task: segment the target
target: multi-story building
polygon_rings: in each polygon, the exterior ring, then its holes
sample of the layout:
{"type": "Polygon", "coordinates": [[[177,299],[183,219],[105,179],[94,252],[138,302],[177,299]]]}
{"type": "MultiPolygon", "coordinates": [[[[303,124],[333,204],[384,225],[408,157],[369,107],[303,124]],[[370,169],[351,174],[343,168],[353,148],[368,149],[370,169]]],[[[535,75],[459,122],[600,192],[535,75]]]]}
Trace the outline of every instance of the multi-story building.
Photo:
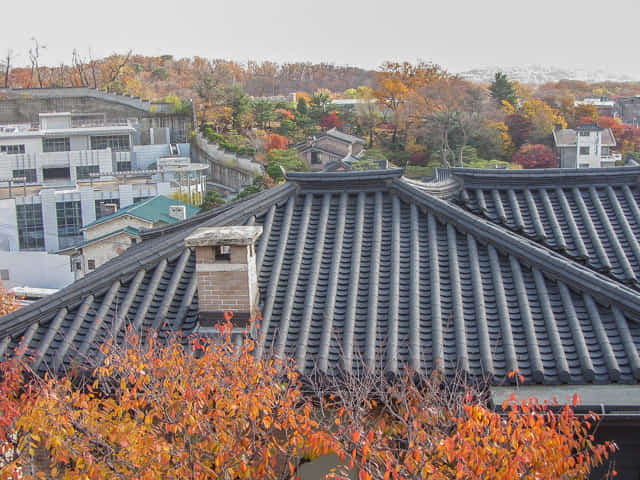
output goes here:
{"type": "Polygon", "coordinates": [[[62,113],[40,113],[38,124],[18,124],[0,125],[0,178],[6,182],[19,183],[22,177],[24,183],[48,186],[67,185],[92,178],[92,174],[104,175],[111,172],[132,170],[133,145],[136,132],[135,119],[121,122],[106,122],[103,115],[74,114],[69,112],[62,113]]]}
{"type": "Polygon", "coordinates": [[[615,166],[617,161],[622,160],[622,156],[611,151],[617,144],[610,128],[604,128],[595,123],[587,123],[579,126],[574,129],[568,129],[554,130],[553,137],[560,168],[588,168],[611,167],[615,166]]]}
{"type": "MultiPolygon", "coordinates": [[[[107,214],[110,207],[123,208],[141,200],[160,195],[169,195],[186,182],[190,191],[205,185],[200,169],[189,168],[190,146],[185,142],[190,120],[189,115],[174,115],[167,111],[164,104],[152,105],[139,99],[81,88],[77,89],[46,89],[16,95],[16,91],[0,89],[0,123],[7,122],[0,126],[0,250],[4,263],[13,267],[5,273],[7,283],[15,284],[14,279],[20,272],[20,283],[33,287],[58,288],[74,275],[48,278],[38,274],[38,269],[60,270],[59,252],[83,241],[82,228],[107,214]],[[34,254],[39,258],[37,269],[32,267],[34,254]]],[[[68,257],[63,257],[68,270],[68,257]]]]}
{"type": "Polygon", "coordinates": [[[632,97],[619,98],[617,101],[617,115],[621,118],[623,123],[635,126],[640,128],[640,94],[632,97]]]}

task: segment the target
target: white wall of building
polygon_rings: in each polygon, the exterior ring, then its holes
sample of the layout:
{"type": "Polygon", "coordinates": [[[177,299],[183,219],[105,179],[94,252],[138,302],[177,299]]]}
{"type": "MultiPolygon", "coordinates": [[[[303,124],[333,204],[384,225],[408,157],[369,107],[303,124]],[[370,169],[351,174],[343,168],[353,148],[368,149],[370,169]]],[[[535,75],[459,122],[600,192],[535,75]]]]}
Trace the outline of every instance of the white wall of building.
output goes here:
{"type": "Polygon", "coordinates": [[[74,276],[71,271],[69,257],[64,255],[49,254],[45,252],[8,252],[0,251],[0,269],[9,270],[9,280],[4,280],[2,284],[6,287],[25,286],[37,288],[44,288],[59,289],[73,282],[74,276]]]}
{"type": "Polygon", "coordinates": [[[18,234],[17,230],[16,203],[15,199],[5,199],[0,201],[0,251],[14,251],[18,250],[18,234]]]}
{"type": "Polygon", "coordinates": [[[588,131],[589,135],[580,135],[580,131],[577,136],[577,168],[599,168],[601,160],[601,131],[588,131]],[[590,152],[587,154],[581,153],[581,149],[588,148],[590,152]]]}

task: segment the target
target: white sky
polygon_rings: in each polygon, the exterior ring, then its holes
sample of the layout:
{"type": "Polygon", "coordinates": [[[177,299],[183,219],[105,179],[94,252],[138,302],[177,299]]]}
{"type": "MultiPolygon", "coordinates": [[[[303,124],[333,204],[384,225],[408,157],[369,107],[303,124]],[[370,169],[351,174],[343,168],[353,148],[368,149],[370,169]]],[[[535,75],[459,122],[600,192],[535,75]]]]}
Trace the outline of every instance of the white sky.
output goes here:
{"type": "Polygon", "coordinates": [[[434,61],[455,72],[481,66],[495,65],[506,66],[539,64],[569,68],[602,69],[640,76],[640,0],[294,0],[157,0],[152,2],[147,0],[0,0],[2,23],[0,30],[0,54],[11,48],[17,55],[15,65],[27,65],[31,36],[47,47],[41,54],[42,64],[70,63],[72,50],[77,47],[84,55],[90,49],[97,57],[128,50],[149,55],[172,54],[177,57],[196,55],[245,61],[249,59],[282,61],[303,60],[315,62],[323,61],[374,68],[387,59],[434,61]]]}

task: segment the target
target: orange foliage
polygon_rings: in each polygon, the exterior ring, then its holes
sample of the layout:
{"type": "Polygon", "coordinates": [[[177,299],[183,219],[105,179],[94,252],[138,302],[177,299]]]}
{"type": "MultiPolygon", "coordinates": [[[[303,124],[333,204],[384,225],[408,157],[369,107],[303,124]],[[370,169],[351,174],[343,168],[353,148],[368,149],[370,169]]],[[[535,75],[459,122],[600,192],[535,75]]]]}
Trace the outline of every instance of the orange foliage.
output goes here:
{"type": "Polygon", "coordinates": [[[222,342],[212,344],[201,338],[193,338],[190,346],[173,337],[164,347],[154,338],[142,339],[134,335],[129,337],[125,347],[102,346],[104,361],[84,389],[76,389],[72,378],[51,378],[42,382],[41,389],[33,404],[16,422],[16,427],[33,439],[40,438],[50,455],[54,479],[59,471],[66,479],[159,478],[189,478],[278,479],[289,470],[288,462],[298,462],[309,447],[324,453],[335,449],[329,437],[312,418],[312,404],[303,398],[298,376],[289,361],[258,361],[252,353],[254,345],[250,340],[237,350],[231,338],[231,328],[228,323],[222,329],[222,342]]]}
{"type": "Polygon", "coordinates": [[[14,294],[7,292],[0,281],[0,316],[5,315],[14,311],[21,307],[17,300],[14,294]]]}
{"type": "Polygon", "coordinates": [[[290,110],[282,108],[279,108],[275,110],[275,111],[281,121],[284,120],[294,120],[295,116],[290,110]]]}
{"type": "Polygon", "coordinates": [[[288,145],[288,139],[285,137],[278,134],[272,133],[268,135],[266,144],[265,151],[268,152],[275,149],[280,150],[285,150],[288,145]]]}
{"type": "MultiPolygon", "coordinates": [[[[390,386],[376,400],[364,399],[358,403],[359,409],[370,412],[364,416],[335,404],[334,409],[338,412],[335,419],[336,433],[342,444],[344,462],[351,468],[358,470],[360,479],[385,479],[406,480],[420,478],[439,480],[468,479],[510,480],[527,478],[536,479],[585,478],[593,468],[602,464],[617,447],[614,443],[594,444],[592,432],[598,421],[598,415],[592,414],[582,417],[575,415],[571,406],[539,404],[534,398],[517,402],[514,395],[503,404],[502,413],[490,410],[468,391],[449,404],[442,400],[451,393],[439,387],[440,381],[435,377],[425,383],[412,381],[412,376],[406,375],[400,387],[390,386]]],[[[579,399],[575,395],[572,401],[575,408],[579,399]]]]}
{"type": "Polygon", "coordinates": [[[37,444],[49,450],[52,469],[50,477],[106,479],[116,478],[267,479],[297,478],[300,460],[334,452],[344,464],[326,478],[345,479],[349,469],[357,471],[360,479],[461,479],[584,478],[592,468],[603,463],[615,446],[610,443],[595,445],[590,430],[599,418],[594,413],[583,419],[574,414],[571,406],[540,405],[534,400],[516,402],[514,397],[504,403],[502,415],[481,404],[478,393],[450,388],[440,376],[419,379],[410,372],[391,381],[375,376],[341,379],[314,391],[318,404],[303,395],[302,382],[289,360],[257,359],[253,354],[254,342],[248,339],[238,345],[231,339],[230,311],[217,342],[193,336],[190,345],[174,336],[163,346],[154,336],[144,339],[130,334],[122,347],[106,343],[101,349],[102,360],[80,389],[72,377],[46,377],[33,389],[20,390],[21,372],[14,365],[4,365],[0,394],[0,451],[5,452],[8,444],[17,455],[0,465],[0,478],[38,479],[42,473],[22,468],[37,444]]]}

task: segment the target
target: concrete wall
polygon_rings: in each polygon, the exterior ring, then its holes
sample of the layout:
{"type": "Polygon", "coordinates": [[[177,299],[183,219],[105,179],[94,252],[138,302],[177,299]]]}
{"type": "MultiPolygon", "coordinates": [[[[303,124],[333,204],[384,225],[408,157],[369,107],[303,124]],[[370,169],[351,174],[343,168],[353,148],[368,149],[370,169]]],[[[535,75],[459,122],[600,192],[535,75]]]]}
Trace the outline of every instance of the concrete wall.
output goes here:
{"type": "Polygon", "coordinates": [[[121,233],[82,248],[83,274],[89,273],[88,260],[94,260],[96,269],[111,259],[121,254],[132,245],[130,236],[125,233],[121,233]]]}
{"type": "Polygon", "coordinates": [[[135,158],[133,168],[142,170],[149,169],[151,164],[157,161],[158,157],[171,155],[169,144],[159,144],[157,145],[135,145],[133,148],[135,158]]]}
{"type": "Polygon", "coordinates": [[[9,280],[2,283],[7,287],[22,286],[27,286],[37,288],[44,288],[59,289],[68,285],[73,282],[74,276],[71,271],[69,257],[64,255],[49,254],[44,252],[4,252],[0,251],[0,269],[9,269],[9,280]]]}

